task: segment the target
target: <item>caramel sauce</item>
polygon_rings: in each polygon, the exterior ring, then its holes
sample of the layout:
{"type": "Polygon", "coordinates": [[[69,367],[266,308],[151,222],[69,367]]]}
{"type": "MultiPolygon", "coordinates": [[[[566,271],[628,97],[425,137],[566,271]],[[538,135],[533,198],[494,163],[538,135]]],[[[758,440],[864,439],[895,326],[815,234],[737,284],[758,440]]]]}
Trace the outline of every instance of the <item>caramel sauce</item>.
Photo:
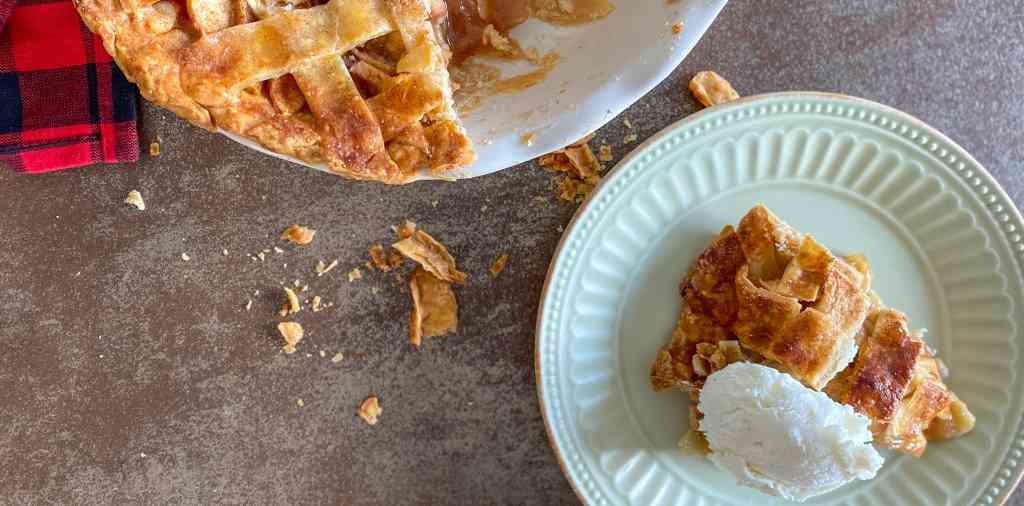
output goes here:
{"type": "Polygon", "coordinates": [[[563,25],[581,24],[604,18],[615,9],[609,0],[445,0],[448,10],[445,34],[452,52],[452,79],[460,85],[455,98],[460,112],[465,113],[477,108],[489,96],[523,91],[542,82],[558,63],[560,56],[553,52],[541,56],[533,49],[524,50],[516,40],[508,39],[515,51],[500,51],[488,46],[485,40],[485,29],[490,25],[507,37],[509,31],[532,17],[552,24],[563,25]],[[505,79],[496,67],[475,61],[477,56],[509,60],[522,60],[531,63],[537,69],[505,79]]]}

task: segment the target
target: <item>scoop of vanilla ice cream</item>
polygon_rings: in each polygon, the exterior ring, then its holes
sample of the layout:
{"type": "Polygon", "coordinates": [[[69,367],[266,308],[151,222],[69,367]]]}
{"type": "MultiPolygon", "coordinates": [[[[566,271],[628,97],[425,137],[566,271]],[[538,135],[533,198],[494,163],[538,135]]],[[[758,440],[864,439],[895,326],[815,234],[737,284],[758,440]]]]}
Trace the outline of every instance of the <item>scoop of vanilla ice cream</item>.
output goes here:
{"type": "Polygon", "coordinates": [[[790,500],[801,501],[833,490],[855,479],[872,479],[884,460],[870,443],[872,439],[868,419],[848,406],[837,403],[823,393],[808,388],[790,376],[765,366],[749,363],[733,363],[709,376],[702,389],[698,406],[703,415],[699,428],[705,435],[711,450],[709,457],[715,464],[734,475],[740,484],[790,500]]]}

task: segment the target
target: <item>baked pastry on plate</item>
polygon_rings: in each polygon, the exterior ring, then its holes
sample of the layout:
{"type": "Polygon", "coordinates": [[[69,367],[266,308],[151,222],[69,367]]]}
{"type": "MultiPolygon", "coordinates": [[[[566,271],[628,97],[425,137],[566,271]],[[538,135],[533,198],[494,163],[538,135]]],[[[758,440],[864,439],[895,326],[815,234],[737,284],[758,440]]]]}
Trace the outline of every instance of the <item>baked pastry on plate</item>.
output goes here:
{"type": "MultiPolygon", "coordinates": [[[[906,314],[884,306],[871,287],[871,272],[865,256],[837,257],[808,234],[799,234],[760,204],[746,214],[735,229],[728,225],[694,262],[680,287],[684,305],[672,338],[659,352],[651,368],[651,385],[657,390],[678,387],[686,390],[695,402],[706,378],[730,363],[750,361],[768,365],[786,373],[813,390],[820,390],[870,419],[875,444],[920,456],[929,441],[959,437],[973,428],[974,416],[942,381],[944,367],[918,333],[909,330],[906,314]]],[[[691,403],[691,427],[702,416],[691,403]]],[[[699,433],[691,432],[689,442],[700,443],[699,433]]]]}
{"type": "Polygon", "coordinates": [[[203,128],[220,128],[254,140],[270,150],[311,163],[324,163],[335,173],[357,179],[402,183],[413,180],[420,171],[442,174],[474,161],[473,146],[455,111],[447,65],[447,49],[439,28],[447,13],[442,0],[216,0],[74,0],[86,25],[102,37],[105,47],[131,81],[136,82],[145,97],[203,128]]]}

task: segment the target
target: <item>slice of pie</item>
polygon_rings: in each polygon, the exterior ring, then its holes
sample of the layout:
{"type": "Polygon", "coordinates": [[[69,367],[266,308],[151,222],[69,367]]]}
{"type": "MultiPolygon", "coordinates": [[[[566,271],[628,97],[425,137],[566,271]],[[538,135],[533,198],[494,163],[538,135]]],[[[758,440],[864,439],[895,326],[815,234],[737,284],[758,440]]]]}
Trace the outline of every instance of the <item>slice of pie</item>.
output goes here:
{"type": "MultiPolygon", "coordinates": [[[[759,205],[742,218],[737,228],[726,226],[692,265],[680,288],[684,306],[670,341],[659,352],[651,368],[651,385],[657,390],[679,387],[696,399],[707,376],[733,362],[752,361],[770,365],[852,407],[871,419],[877,445],[920,456],[929,441],[957,437],[973,429],[974,419],[967,408],[942,382],[942,366],[919,335],[909,332],[906,315],[884,306],[871,288],[870,266],[863,254],[838,258],[809,235],[802,235],[776,217],[766,207],[759,205]]],[[[701,416],[691,404],[691,424],[701,416]]]]}
{"type": "Polygon", "coordinates": [[[470,163],[475,157],[472,145],[455,111],[447,66],[449,54],[442,30],[446,12],[444,0],[124,0],[74,0],[88,28],[100,35],[106,48],[130,80],[135,81],[146,98],[207,129],[221,128],[254,140],[270,150],[311,163],[324,163],[334,172],[351,178],[395,183],[408,182],[425,170],[439,175],[470,163]]]}

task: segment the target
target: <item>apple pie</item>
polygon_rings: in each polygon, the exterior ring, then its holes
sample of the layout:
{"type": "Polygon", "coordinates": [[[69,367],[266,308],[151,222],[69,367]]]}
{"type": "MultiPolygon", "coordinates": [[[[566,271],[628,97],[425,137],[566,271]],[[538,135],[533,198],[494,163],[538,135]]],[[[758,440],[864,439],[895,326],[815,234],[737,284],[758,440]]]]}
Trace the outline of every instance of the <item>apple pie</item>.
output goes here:
{"type": "MultiPolygon", "coordinates": [[[[910,332],[906,315],[885,306],[871,288],[871,270],[864,255],[837,257],[808,234],[801,234],[760,205],[748,212],[736,227],[726,226],[691,266],[679,289],[684,303],[671,339],[659,352],[650,370],[653,389],[682,388],[695,400],[707,376],[733,362],[752,361],[775,367],[811,388],[823,391],[838,402],[847,404],[870,419],[876,444],[920,456],[929,440],[953,439],[973,429],[974,416],[943,382],[943,366],[918,333],[910,332]]],[[[691,427],[701,415],[691,405],[691,427]]]]}
{"type": "Polygon", "coordinates": [[[228,130],[255,141],[272,151],[312,163],[324,163],[334,173],[357,179],[397,183],[409,182],[424,170],[439,175],[473,162],[476,154],[454,108],[453,89],[447,68],[449,52],[440,28],[448,13],[442,0],[112,0],[74,0],[86,26],[101,36],[106,48],[130,80],[135,81],[146,98],[203,128],[228,130]]]}

